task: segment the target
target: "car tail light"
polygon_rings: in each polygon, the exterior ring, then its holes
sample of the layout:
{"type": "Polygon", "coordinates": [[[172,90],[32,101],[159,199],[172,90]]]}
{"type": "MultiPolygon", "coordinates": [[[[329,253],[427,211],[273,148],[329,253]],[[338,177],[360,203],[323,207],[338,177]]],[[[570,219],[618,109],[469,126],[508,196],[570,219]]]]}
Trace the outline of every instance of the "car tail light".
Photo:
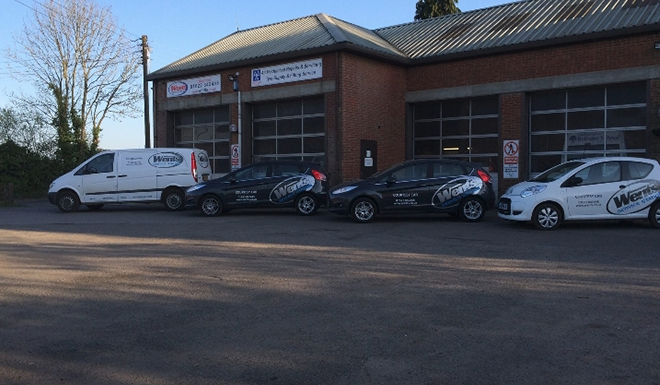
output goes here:
{"type": "Polygon", "coordinates": [[[195,154],[193,151],[191,154],[191,173],[195,182],[197,183],[198,181],[197,168],[196,163],[196,159],[195,154]]]}
{"type": "Polygon", "coordinates": [[[311,171],[313,176],[316,180],[322,181],[326,181],[327,179],[325,174],[317,170],[312,169],[311,171]]]}
{"type": "Polygon", "coordinates": [[[492,180],[491,176],[486,172],[482,170],[477,170],[477,173],[481,180],[486,183],[490,183],[492,180]]]}

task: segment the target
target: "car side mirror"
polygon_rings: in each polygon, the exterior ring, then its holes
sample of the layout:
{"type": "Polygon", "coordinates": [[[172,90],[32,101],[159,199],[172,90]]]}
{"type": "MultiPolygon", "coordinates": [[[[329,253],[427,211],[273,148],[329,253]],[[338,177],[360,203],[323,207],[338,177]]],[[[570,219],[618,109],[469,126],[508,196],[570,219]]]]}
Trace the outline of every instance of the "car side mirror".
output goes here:
{"type": "Polygon", "coordinates": [[[236,179],[235,177],[230,177],[232,178],[228,178],[230,179],[228,180],[230,184],[235,184],[237,180],[236,179]]]}
{"type": "Polygon", "coordinates": [[[394,177],[390,176],[386,181],[387,186],[388,185],[392,185],[396,183],[397,181],[398,180],[394,177]]]}
{"type": "Polygon", "coordinates": [[[583,182],[583,179],[580,177],[576,176],[572,176],[564,183],[562,187],[573,187],[579,185],[583,182]]]}

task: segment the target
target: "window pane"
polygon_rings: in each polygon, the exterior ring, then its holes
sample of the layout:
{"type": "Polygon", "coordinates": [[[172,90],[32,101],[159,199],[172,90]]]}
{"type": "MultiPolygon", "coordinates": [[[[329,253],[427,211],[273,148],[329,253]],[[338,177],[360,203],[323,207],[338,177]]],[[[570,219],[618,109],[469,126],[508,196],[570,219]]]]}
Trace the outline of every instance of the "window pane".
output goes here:
{"type": "Polygon", "coordinates": [[[272,120],[274,121],[253,122],[253,137],[273,136],[277,135],[276,134],[276,121],[272,120]]]}
{"type": "Polygon", "coordinates": [[[614,105],[637,104],[646,103],[646,83],[634,83],[632,84],[626,84],[607,86],[607,102],[608,106],[614,105]]]}
{"type": "Polygon", "coordinates": [[[463,175],[465,171],[461,166],[457,164],[445,163],[433,163],[433,172],[432,176],[436,178],[441,177],[445,177],[463,175]]]}
{"type": "Polygon", "coordinates": [[[471,149],[471,154],[498,153],[498,137],[489,137],[487,138],[472,138],[471,143],[472,144],[471,149]]]}
{"type": "Polygon", "coordinates": [[[231,168],[229,159],[218,159],[214,160],[213,172],[216,173],[226,173],[230,172],[231,168]]]}
{"type": "Polygon", "coordinates": [[[421,164],[416,164],[407,166],[400,169],[392,173],[391,176],[400,182],[404,181],[426,179],[428,166],[426,162],[421,164]]]}
{"type": "Polygon", "coordinates": [[[621,171],[619,162],[607,162],[594,165],[586,168],[577,173],[575,176],[582,178],[583,182],[579,185],[588,185],[615,182],[621,180],[621,171]]]}
{"type": "Polygon", "coordinates": [[[604,150],[604,142],[605,132],[601,130],[601,131],[584,132],[574,133],[568,133],[568,144],[567,149],[570,151],[604,150]]]}
{"type": "Polygon", "coordinates": [[[423,103],[415,105],[414,110],[414,120],[431,119],[435,119],[440,118],[440,103],[423,103]]]}
{"type": "Polygon", "coordinates": [[[304,118],[303,123],[303,133],[306,134],[325,133],[325,121],[324,117],[316,117],[312,118],[304,118]]]}
{"type": "Polygon", "coordinates": [[[304,138],[304,153],[321,153],[325,152],[325,137],[320,136],[318,137],[310,137],[304,138]]]}
{"type": "Polygon", "coordinates": [[[565,113],[556,113],[558,114],[553,114],[531,115],[531,132],[552,131],[561,131],[565,130],[565,113]]]}
{"type": "Polygon", "coordinates": [[[295,119],[277,120],[277,133],[279,136],[286,135],[293,135],[298,134],[299,136],[302,132],[302,121],[299,117],[295,119]]]}
{"type": "Polygon", "coordinates": [[[296,175],[301,173],[301,171],[297,165],[291,164],[274,164],[273,167],[273,176],[285,176],[296,175]]]}
{"type": "Polygon", "coordinates": [[[211,154],[213,154],[214,144],[212,143],[195,143],[193,147],[198,148],[206,151],[209,156],[215,156],[211,154]]]}
{"type": "Polygon", "coordinates": [[[458,100],[456,101],[442,102],[442,118],[450,117],[454,117],[469,116],[469,100],[458,100]]]}
{"type": "Polygon", "coordinates": [[[419,140],[415,142],[414,155],[423,157],[424,156],[435,156],[440,155],[440,140],[419,140]]]}
{"type": "Polygon", "coordinates": [[[253,111],[253,118],[255,119],[272,118],[276,116],[276,103],[265,103],[263,104],[259,104],[254,106],[253,111]]]}
{"type": "Polygon", "coordinates": [[[215,156],[229,156],[230,152],[230,146],[229,142],[218,142],[214,144],[215,152],[215,156]]]}
{"type": "Polygon", "coordinates": [[[612,131],[607,133],[607,141],[606,145],[608,150],[617,149],[645,149],[647,144],[646,141],[646,130],[635,130],[633,131],[612,131]]]}
{"type": "Polygon", "coordinates": [[[565,134],[560,134],[533,135],[531,138],[531,152],[536,152],[564,151],[565,139],[565,134]]]}
{"type": "Polygon", "coordinates": [[[562,163],[562,155],[544,155],[538,156],[532,155],[531,159],[530,172],[533,173],[540,173],[558,164],[562,163]]]}
{"type": "Polygon", "coordinates": [[[646,120],[645,116],[646,112],[646,107],[640,107],[636,108],[612,109],[607,111],[607,127],[637,127],[646,126],[646,120]]]}
{"type": "Polygon", "coordinates": [[[646,177],[653,170],[653,166],[645,163],[633,162],[625,162],[627,165],[631,180],[642,179],[646,177]]]}
{"type": "Polygon", "coordinates": [[[439,120],[434,122],[419,122],[414,124],[414,135],[416,138],[431,137],[440,137],[440,124],[439,120]]]}
{"type": "Polygon", "coordinates": [[[532,95],[531,110],[534,111],[542,111],[563,109],[566,107],[565,96],[565,91],[550,91],[548,92],[542,92],[536,93],[532,95]]]}
{"type": "Polygon", "coordinates": [[[213,123],[214,113],[213,115],[213,110],[198,110],[200,111],[195,111],[194,118],[194,124],[198,125],[201,124],[208,124],[213,123]]]}
{"type": "Polygon", "coordinates": [[[568,112],[567,121],[567,130],[577,129],[604,128],[604,110],[597,110],[595,111],[588,111],[572,112],[568,112]]]}
{"type": "Polygon", "coordinates": [[[568,91],[568,108],[578,108],[593,107],[604,106],[605,94],[604,88],[600,87],[598,88],[577,89],[568,91]]]}
{"type": "Polygon", "coordinates": [[[469,136],[469,119],[461,119],[463,120],[458,120],[442,121],[442,137],[453,136],[469,136]]]}
{"type": "Polygon", "coordinates": [[[219,125],[215,127],[215,139],[218,140],[225,140],[229,139],[230,134],[228,125],[219,125]]]}
{"type": "Polygon", "coordinates": [[[490,173],[498,173],[498,164],[499,164],[497,156],[492,156],[490,157],[471,157],[471,162],[475,163],[480,166],[485,170],[490,173]]]}
{"type": "Polygon", "coordinates": [[[302,104],[300,100],[295,100],[293,101],[281,101],[277,103],[277,117],[291,116],[302,115],[302,104]]]}
{"type": "Polygon", "coordinates": [[[257,155],[276,154],[276,139],[271,139],[269,140],[254,140],[254,154],[257,155]]]}
{"type": "Polygon", "coordinates": [[[195,137],[195,141],[212,141],[213,139],[214,130],[212,126],[203,126],[201,127],[195,127],[194,129],[195,137]]]}
{"type": "Polygon", "coordinates": [[[498,134],[498,118],[485,118],[483,119],[473,119],[472,122],[472,132],[471,130],[472,135],[494,134],[498,134]]]}
{"type": "Polygon", "coordinates": [[[468,137],[464,139],[443,139],[442,144],[442,155],[468,154],[469,141],[468,137]]]}
{"type": "Polygon", "coordinates": [[[303,100],[303,114],[307,115],[312,114],[320,114],[325,112],[325,98],[319,97],[320,98],[307,99],[303,100]]]}
{"type": "Polygon", "coordinates": [[[278,139],[277,147],[277,154],[288,154],[301,153],[303,149],[301,148],[302,144],[301,138],[289,138],[287,139],[278,139]]]}
{"type": "Polygon", "coordinates": [[[215,108],[215,121],[216,123],[229,122],[229,109],[230,108],[226,107],[215,108]]]}
{"type": "Polygon", "coordinates": [[[193,124],[193,112],[191,111],[183,111],[185,112],[180,112],[175,114],[175,126],[184,125],[189,125],[193,124]]]}
{"type": "Polygon", "coordinates": [[[499,102],[498,97],[487,97],[489,98],[472,99],[472,116],[487,115],[495,115],[499,113],[499,102]]]}
{"type": "Polygon", "coordinates": [[[178,141],[192,141],[193,139],[193,128],[191,127],[186,127],[188,128],[183,128],[179,130],[180,132],[180,140],[178,141]]]}

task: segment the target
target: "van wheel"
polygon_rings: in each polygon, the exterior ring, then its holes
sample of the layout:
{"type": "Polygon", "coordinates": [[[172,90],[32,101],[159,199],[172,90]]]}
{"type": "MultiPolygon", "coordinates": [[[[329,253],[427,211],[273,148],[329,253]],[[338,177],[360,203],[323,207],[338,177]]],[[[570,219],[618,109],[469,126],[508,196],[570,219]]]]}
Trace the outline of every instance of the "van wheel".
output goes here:
{"type": "Polygon", "coordinates": [[[358,198],[355,202],[351,207],[350,212],[354,220],[361,223],[368,223],[375,217],[376,213],[376,205],[371,199],[367,198],[358,198]]]}
{"type": "Polygon", "coordinates": [[[163,196],[163,202],[165,206],[168,210],[174,211],[181,210],[184,206],[184,195],[182,191],[177,188],[169,188],[164,191],[163,196]]]}
{"type": "Polygon", "coordinates": [[[652,226],[656,228],[660,228],[660,202],[655,202],[651,207],[649,214],[649,220],[652,226]]]}
{"type": "Polygon", "coordinates": [[[554,230],[558,228],[562,220],[562,214],[559,208],[555,204],[549,203],[543,203],[538,206],[535,209],[532,216],[532,221],[537,228],[541,230],[554,230]]]}
{"type": "Polygon", "coordinates": [[[478,198],[470,197],[463,201],[459,207],[459,215],[462,220],[469,222],[478,222],[484,217],[485,213],[485,209],[483,203],[478,198]]]}
{"type": "Polygon", "coordinates": [[[72,191],[68,190],[60,193],[57,198],[57,206],[60,210],[62,212],[66,213],[73,212],[77,211],[80,205],[79,197],[72,191]]]}
{"type": "Polygon", "coordinates": [[[297,198],[295,203],[295,207],[299,214],[304,215],[302,216],[307,216],[315,214],[318,209],[318,201],[313,195],[308,193],[304,193],[297,198]]]}
{"type": "Polygon", "coordinates": [[[199,207],[201,213],[206,216],[216,216],[223,212],[223,205],[221,200],[217,196],[213,195],[207,195],[202,198],[200,202],[199,207]]]}
{"type": "Polygon", "coordinates": [[[87,206],[89,210],[94,211],[98,211],[105,205],[103,204],[93,204],[89,205],[85,205],[87,206]]]}

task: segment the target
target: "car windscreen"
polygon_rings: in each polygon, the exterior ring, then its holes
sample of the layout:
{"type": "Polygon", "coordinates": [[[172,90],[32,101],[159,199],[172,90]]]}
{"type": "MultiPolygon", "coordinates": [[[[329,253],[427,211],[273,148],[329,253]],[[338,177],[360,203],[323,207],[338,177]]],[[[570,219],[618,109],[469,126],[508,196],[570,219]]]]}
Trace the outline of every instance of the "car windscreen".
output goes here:
{"type": "Polygon", "coordinates": [[[576,168],[586,163],[577,161],[576,161],[568,162],[556,166],[549,169],[535,177],[530,180],[532,181],[544,183],[548,183],[556,180],[560,178],[576,168]]]}

